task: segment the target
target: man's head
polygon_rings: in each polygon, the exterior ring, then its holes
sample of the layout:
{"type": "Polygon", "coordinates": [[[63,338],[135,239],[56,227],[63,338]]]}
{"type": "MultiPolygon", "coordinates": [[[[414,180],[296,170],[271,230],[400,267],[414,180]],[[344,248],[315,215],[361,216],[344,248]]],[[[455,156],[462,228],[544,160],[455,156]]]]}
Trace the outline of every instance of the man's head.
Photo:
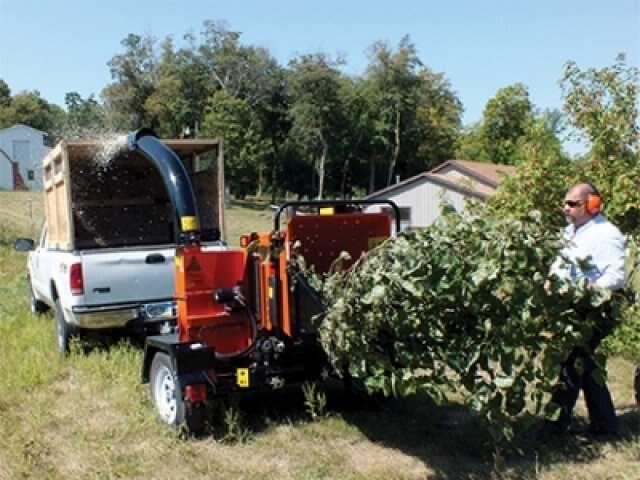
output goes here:
{"type": "Polygon", "coordinates": [[[569,190],[566,195],[563,209],[568,221],[572,223],[575,228],[579,228],[596,216],[599,212],[599,201],[600,195],[596,188],[590,183],[584,182],[576,185],[569,190]]]}

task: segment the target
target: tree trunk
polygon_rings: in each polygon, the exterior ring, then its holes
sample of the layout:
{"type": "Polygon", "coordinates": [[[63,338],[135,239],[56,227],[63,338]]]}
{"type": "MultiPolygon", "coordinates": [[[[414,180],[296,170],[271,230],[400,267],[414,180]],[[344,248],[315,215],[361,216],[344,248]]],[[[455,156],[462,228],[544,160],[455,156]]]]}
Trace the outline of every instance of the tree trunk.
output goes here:
{"type": "Polygon", "coordinates": [[[391,185],[393,177],[396,164],[399,156],[400,148],[400,121],[401,115],[399,111],[396,114],[396,118],[394,130],[395,144],[391,162],[389,168],[387,182],[387,186],[391,185]]]}
{"type": "Polygon", "coordinates": [[[271,171],[271,188],[272,192],[271,199],[271,203],[274,204],[276,203],[277,189],[277,159],[279,158],[279,154],[278,145],[276,141],[272,141],[273,155],[273,159],[271,171]]]}
{"type": "Polygon", "coordinates": [[[369,165],[370,165],[369,172],[369,180],[368,193],[370,194],[374,192],[375,190],[375,182],[376,166],[376,162],[374,157],[372,155],[369,165]]]}
{"type": "Polygon", "coordinates": [[[325,165],[328,152],[328,144],[322,136],[321,140],[322,146],[322,153],[319,162],[317,172],[318,170],[318,199],[322,199],[323,197],[324,180],[325,172],[325,165]]]}
{"type": "Polygon", "coordinates": [[[350,163],[351,155],[347,155],[343,165],[342,171],[341,186],[340,190],[342,198],[345,199],[347,198],[347,193],[351,194],[350,190],[349,173],[349,167],[350,163]]]}
{"type": "Polygon", "coordinates": [[[264,181],[264,175],[265,167],[264,163],[261,162],[258,166],[258,182],[256,194],[256,197],[260,198],[262,196],[264,181]]]}

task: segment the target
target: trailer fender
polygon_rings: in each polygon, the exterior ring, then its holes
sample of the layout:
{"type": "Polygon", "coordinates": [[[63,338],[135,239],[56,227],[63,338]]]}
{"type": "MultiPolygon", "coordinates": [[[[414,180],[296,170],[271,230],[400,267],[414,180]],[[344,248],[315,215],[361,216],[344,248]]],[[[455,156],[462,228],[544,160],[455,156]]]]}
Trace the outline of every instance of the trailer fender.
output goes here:
{"type": "Polygon", "coordinates": [[[153,359],[158,352],[166,353],[169,357],[174,373],[181,379],[190,374],[196,374],[203,371],[214,370],[215,364],[215,350],[203,342],[179,342],[176,335],[159,335],[147,337],[145,345],[142,369],[141,375],[142,383],[148,383],[150,370],[153,359]]]}

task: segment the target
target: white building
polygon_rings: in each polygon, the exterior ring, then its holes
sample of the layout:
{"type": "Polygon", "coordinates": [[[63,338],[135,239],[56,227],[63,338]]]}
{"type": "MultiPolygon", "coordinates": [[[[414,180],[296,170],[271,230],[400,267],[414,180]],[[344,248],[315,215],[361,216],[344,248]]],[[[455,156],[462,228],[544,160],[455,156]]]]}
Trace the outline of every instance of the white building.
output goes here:
{"type": "Polygon", "coordinates": [[[0,130],[0,190],[17,190],[22,189],[37,190],[42,188],[42,168],[41,163],[42,159],[50,149],[44,145],[45,133],[29,126],[19,124],[0,130]]]}
{"type": "MultiPolygon", "coordinates": [[[[460,212],[464,211],[466,200],[473,199],[483,201],[494,193],[499,183],[507,175],[515,173],[515,168],[510,166],[459,160],[449,160],[429,171],[421,173],[366,196],[366,200],[391,200],[400,208],[401,229],[427,227],[440,216],[443,201],[450,204],[460,212]]],[[[381,207],[373,206],[367,210],[387,209],[382,205],[381,207]]]]}

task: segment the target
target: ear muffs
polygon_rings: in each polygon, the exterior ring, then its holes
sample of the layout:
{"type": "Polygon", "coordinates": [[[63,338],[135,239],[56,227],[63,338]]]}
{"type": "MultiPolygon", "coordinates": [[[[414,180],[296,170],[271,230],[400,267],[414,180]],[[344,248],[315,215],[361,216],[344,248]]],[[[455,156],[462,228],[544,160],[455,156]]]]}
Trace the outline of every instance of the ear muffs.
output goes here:
{"type": "Polygon", "coordinates": [[[600,213],[602,206],[602,198],[597,188],[593,184],[586,182],[592,189],[592,193],[588,193],[585,206],[586,211],[591,215],[596,215],[600,213]]]}
{"type": "Polygon", "coordinates": [[[602,200],[600,195],[596,194],[588,194],[585,206],[587,212],[592,215],[596,215],[601,212],[602,200]]]}

